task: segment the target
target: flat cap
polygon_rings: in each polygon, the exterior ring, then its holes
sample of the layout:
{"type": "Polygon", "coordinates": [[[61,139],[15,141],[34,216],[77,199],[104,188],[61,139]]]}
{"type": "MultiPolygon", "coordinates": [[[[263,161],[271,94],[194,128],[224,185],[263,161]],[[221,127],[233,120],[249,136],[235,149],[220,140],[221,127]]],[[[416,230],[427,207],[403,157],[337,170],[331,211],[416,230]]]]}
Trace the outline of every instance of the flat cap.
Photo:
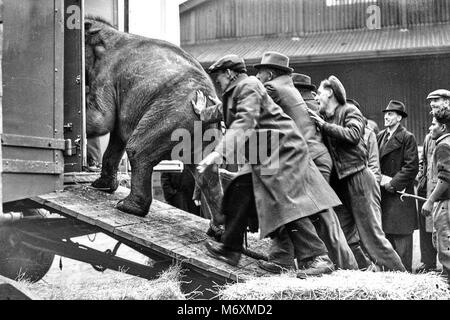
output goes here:
{"type": "Polygon", "coordinates": [[[239,56],[234,54],[230,54],[223,57],[218,60],[208,68],[207,72],[212,73],[216,72],[220,70],[224,70],[228,69],[240,72],[247,72],[246,66],[244,60],[240,57],[239,56]]]}
{"type": "Polygon", "coordinates": [[[346,92],[344,87],[340,81],[336,76],[332,75],[328,78],[328,79],[330,86],[332,89],[334,93],[334,95],[337,101],[343,106],[346,102],[346,92]]]}
{"type": "Polygon", "coordinates": [[[437,99],[442,97],[445,98],[449,98],[450,100],[450,91],[445,89],[437,89],[439,90],[432,91],[432,92],[428,94],[427,99],[437,99]]]}

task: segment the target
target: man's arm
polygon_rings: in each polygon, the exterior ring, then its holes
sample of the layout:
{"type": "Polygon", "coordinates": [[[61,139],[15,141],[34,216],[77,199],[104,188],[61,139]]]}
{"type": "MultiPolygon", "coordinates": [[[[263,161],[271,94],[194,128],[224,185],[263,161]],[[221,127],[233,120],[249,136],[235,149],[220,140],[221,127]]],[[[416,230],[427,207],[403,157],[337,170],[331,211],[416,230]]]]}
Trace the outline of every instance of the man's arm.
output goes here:
{"type": "Polygon", "coordinates": [[[220,122],[223,118],[223,106],[221,101],[217,98],[209,96],[209,100],[213,101],[214,105],[207,107],[207,100],[202,91],[197,91],[197,101],[192,100],[191,103],[196,114],[199,115],[201,121],[207,124],[212,123],[220,122]]]}
{"type": "Polygon", "coordinates": [[[223,156],[228,164],[233,162],[236,155],[243,156],[244,154],[245,143],[253,133],[258,122],[262,100],[262,96],[264,87],[255,82],[250,82],[243,86],[237,96],[235,119],[227,130],[224,136],[214,150],[223,156]]]}
{"type": "Polygon", "coordinates": [[[379,153],[378,146],[375,133],[371,130],[367,129],[370,130],[368,138],[368,166],[369,168],[374,174],[377,182],[380,183],[382,178],[379,159],[379,153]]]}
{"type": "Polygon", "coordinates": [[[248,83],[241,88],[236,90],[242,90],[236,94],[237,98],[235,119],[227,130],[225,134],[218,143],[213,152],[207,155],[198,165],[197,169],[200,174],[204,172],[207,167],[213,164],[222,164],[224,159],[228,163],[239,163],[245,155],[245,143],[253,132],[258,122],[263,94],[265,90],[261,83],[256,81],[248,83]]]}
{"type": "Polygon", "coordinates": [[[329,123],[325,122],[321,128],[323,132],[327,135],[336,139],[341,142],[345,142],[350,144],[357,145],[364,133],[364,126],[365,128],[363,117],[360,111],[355,108],[347,108],[343,126],[336,124],[329,123]]]}
{"type": "Polygon", "coordinates": [[[428,161],[427,157],[428,149],[428,141],[430,137],[428,134],[424,139],[422,151],[419,158],[419,170],[417,175],[416,180],[418,184],[417,186],[417,190],[418,194],[425,192],[426,192],[427,184],[427,171],[428,165],[427,161],[428,161]]]}

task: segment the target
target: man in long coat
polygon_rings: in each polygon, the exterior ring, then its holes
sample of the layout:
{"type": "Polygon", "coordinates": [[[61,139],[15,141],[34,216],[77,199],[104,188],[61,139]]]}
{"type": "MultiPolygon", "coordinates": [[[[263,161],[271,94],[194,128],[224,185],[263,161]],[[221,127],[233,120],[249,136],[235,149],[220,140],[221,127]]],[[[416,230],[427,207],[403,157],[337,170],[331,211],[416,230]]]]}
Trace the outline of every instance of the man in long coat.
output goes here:
{"type": "Polygon", "coordinates": [[[385,125],[386,129],[382,130],[377,136],[378,145],[380,152],[380,160],[381,172],[383,176],[381,184],[381,196],[382,226],[387,238],[391,243],[399,255],[406,269],[410,272],[412,271],[413,235],[414,230],[417,229],[417,216],[416,201],[412,198],[407,198],[402,201],[398,192],[404,191],[414,195],[414,181],[419,169],[419,165],[417,144],[414,135],[403,127],[400,123],[402,119],[407,117],[405,106],[402,102],[395,100],[391,100],[384,111],[385,125]]]}
{"type": "Polygon", "coordinates": [[[340,204],[339,199],[317,169],[309,154],[306,142],[293,121],[272,100],[259,80],[254,77],[247,76],[244,60],[236,55],[227,55],[216,62],[208,70],[213,76],[223,91],[222,102],[205,109],[194,104],[194,110],[200,113],[200,119],[205,122],[213,122],[223,119],[228,129],[213,151],[200,162],[198,168],[200,175],[209,165],[218,164],[224,159],[228,163],[235,161],[236,155],[245,154],[245,162],[238,175],[225,191],[222,208],[226,217],[225,222],[225,231],[222,237],[222,244],[206,243],[206,247],[210,255],[233,265],[238,264],[249,217],[253,214],[257,215],[261,239],[267,236],[284,225],[294,245],[295,254],[298,261],[310,261],[299,273],[299,278],[308,275],[318,275],[330,272],[335,269],[327,254],[326,246],[318,236],[309,216],[340,204]],[[259,152],[270,145],[269,152],[259,152]],[[260,156],[255,160],[254,153],[260,156]]]}
{"type": "MultiPolygon", "coordinates": [[[[289,67],[289,57],[277,52],[269,51],[263,54],[260,64],[254,66],[258,71],[256,76],[264,85],[269,95],[276,104],[280,106],[285,113],[293,119],[306,141],[311,158],[325,179],[329,182],[332,165],[332,160],[327,148],[323,143],[322,136],[309,116],[307,106],[300,93],[295,87],[291,75],[293,69],[289,67]]],[[[331,259],[338,269],[358,269],[358,265],[342,230],[337,216],[333,209],[318,213],[313,219],[314,223],[318,231],[319,235],[326,245],[331,259]]],[[[292,245],[285,230],[280,228],[273,239],[269,254],[269,261],[262,260],[258,261],[260,267],[271,272],[278,273],[282,267],[293,265],[292,245]]]]}

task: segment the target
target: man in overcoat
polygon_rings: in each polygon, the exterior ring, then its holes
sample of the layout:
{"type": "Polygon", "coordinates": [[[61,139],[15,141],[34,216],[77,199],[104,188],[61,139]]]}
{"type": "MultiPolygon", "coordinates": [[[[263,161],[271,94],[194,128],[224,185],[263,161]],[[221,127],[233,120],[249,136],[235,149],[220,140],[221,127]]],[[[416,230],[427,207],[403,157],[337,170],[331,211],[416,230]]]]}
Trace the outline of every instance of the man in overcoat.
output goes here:
{"type": "Polygon", "coordinates": [[[416,141],[414,135],[401,125],[401,120],[407,117],[405,106],[401,101],[391,100],[384,111],[384,123],[385,129],[378,134],[377,138],[380,154],[380,163],[382,176],[381,187],[381,198],[382,220],[383,229],[387,238],[401,258],[406,269],[410,272],[412,271],[413,235],[414,230],[417,229],[417,212],[415,199],[407,197],[402,201],[398,192],[404,192],[414,194],[414,181],[418,171],[418,150],[416,141]]]}
{"type": "Polygon", "coordinates": [[[333,169],[331,179],[331,184],[343,203],[346,209],[337,212],[343,230],[361,268],[365,264],[369,267],[370,263],[362,260],[366,257],[360,246],[360,241],[374,263],[387,270],[406,271],[399,257],[386,237],[379,222],[381,214],[380,204],[380,190],[374,176],[367,167],[367,149],[363,139],[365,125],[362,113],[356,106],[347,103],[345,88],[337,77],[331,76],[321,82],[316,98],[320,105],[320,111],[324,118],[313,111],[309,111],[311,116],[322,133],[333,160],[333,169]]]}
{"type": "Polygon", "coordinates": [[[338,197],[328,185],[313,162],[309,154],[306,142],[293,121],[272,100],[259,80],[254,77],[247,76],[244,60],[236,55],[227,55],[213,64],[208,70],[222,89],[222,102],[214,101],[215,105],[205,108],[201,96],[193,105],[201,120],[207,123],[223,119],[227,127],[227,131],[214,150],[199,163],[198,170],[200,174],[209,166],[220,163],[224,160],[228,163],[235,161],[237,154],[245,154],[245,165],[226,189],[222,207],[225,217],[225,230],[220,244],[208,242],[205,245],[210,255],[233,265],[238,264],[249,217],[254,214],[258,217],[260,238],[266,237],[279,228],[285,226],[294,245],[295,256],[300,261],[309,261],[297,275],[301,277],[332,272],[334,267],[327,254],[327,248],[318,235],[312,223],[308,217],[319,212],[340,204],[338,197]],[[271,151],[256,160],[252,156],[255,152],[260,155],[259,151],[269,146],[271,151]]]}
{"type": "MultiPolygon", "coordinates": [[[[293,119],[306,141],[311,158],[328,183],[332,166],[332,160],[327,148],[323,143],[322,136],[309,116],[307,106],[300,93],[295,87],[291,75],[293,69],[289,67],[289,58],[281,53],[270,51],[264,54],[260,63],[254,66],[258,71],[256,76],[264,85],[268,93],[274,102],[279,105],[286,114],[293,119]]],[[[358,265],[342,231],[339,221],[334,210],[330,209],[317,214],[313,219],[320,236],[327,246],[330,258],[338,269],[357,269],[358,265]]],[[[275,273],[280,271],[280,266],[285,267],[293,264],[292,245],[285,230],[281,229],[276,234],[273,239],[269,254],[269,261],[258,261],[260,267],[264,269],[275,273]]]]}
{"type": "Polygon", "coordinates": [[[292,80],[295,87],[300,93],[308,108],[314,111],[319,111],[319,105],[315,100],[315,96],[317,88],[311,81],[311,77],[307,75],[298,73],[292,73],[292,80]]]}

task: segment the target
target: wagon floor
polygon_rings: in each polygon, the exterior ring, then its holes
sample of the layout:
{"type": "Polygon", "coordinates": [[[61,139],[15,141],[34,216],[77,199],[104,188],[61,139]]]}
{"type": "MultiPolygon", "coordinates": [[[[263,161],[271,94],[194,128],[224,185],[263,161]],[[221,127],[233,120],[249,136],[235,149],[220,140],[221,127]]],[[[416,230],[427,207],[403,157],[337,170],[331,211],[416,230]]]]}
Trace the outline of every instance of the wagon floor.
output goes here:
{"type": "MultiPolygon", "coordinates": [[[[209,226],[209,220],[194,215],[178,209],[160,201],[154,200],[146,217],[138,217],[124,213],[114,208],[116,202],[128,195],[129,189],[121,187],[113,194],[100,191],[84,185],[66,186],[64,191],[50,193],[32,198],[32,200],[65,216],[71,217],[97,227],[118,238],[125,239],[156,254],[182,263],[186,267],[192,267],[205,275],[210,276],[218,280],[235,282],[244,280],[250,276],[262,276],[268,274],[257,266],[255,259],[243,255],[238,265],[234,267],[208,256],[204,244],[205,240],[211,240],[205,233],[209,226]]],[[[268,242],[258,240],[256,235],[249,234],[249,249],[261,252],[267,250],[268,242]]]]}

